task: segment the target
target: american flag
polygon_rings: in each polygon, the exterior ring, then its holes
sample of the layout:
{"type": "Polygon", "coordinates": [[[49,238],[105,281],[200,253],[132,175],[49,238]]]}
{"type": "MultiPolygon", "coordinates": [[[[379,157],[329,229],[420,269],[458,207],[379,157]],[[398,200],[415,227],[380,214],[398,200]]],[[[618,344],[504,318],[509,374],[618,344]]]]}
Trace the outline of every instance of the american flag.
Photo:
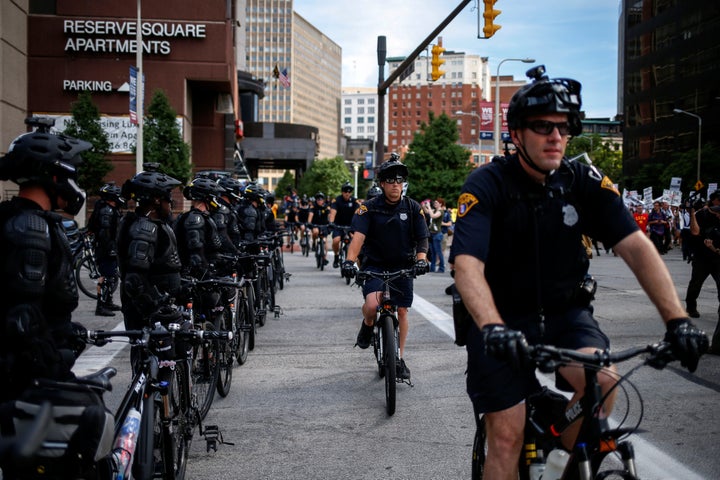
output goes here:
{"type": "Polygon", "coordinates": [[[287,69],[283,69],[280,73],[278,78],[279,78],[280,83],[286,88],[290,88],[291,83],[289,78],[287,74],[287,69]]]}

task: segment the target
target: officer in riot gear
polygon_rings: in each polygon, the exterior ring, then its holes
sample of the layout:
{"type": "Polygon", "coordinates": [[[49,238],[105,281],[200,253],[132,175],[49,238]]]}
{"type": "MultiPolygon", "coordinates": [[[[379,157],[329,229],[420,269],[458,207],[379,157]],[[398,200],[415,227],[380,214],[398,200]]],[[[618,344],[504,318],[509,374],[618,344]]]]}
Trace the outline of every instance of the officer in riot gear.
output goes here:
{"type": "Polygon", "coordinates": [[[61,223],[63,217],[52,211],[59,210],[71,215],[78,214],[84,202],[84,195],[77,186],[78,168],[82,162],[81,153],[93,147],[90,143],[50,132],[53,121],[32,117],[25,122],[36,130],[17,137],[11,144],[6,155],[0,158],[0,180],[11,180],[20,187],[17,196],[0,204],[0,318],[4,319],[0,338],[0,374],[4,381],[0,401],[15,399],[38,377],[56,380],[70,380],[74,378],[71,369],[84,344],[77,341],[76,331],[84,329],[71,321],[71,315],[78,305],[78,292],[73,273],[72,253],[61,223]]]}
{"type": "Polygon", "coordinates": [[[147,326],[151,315],[161,307],[169,302],[169,297],[176,297],[181,290],[180,277],[181,264],[179,258],[176,237],[169,223],[172,216],[172,191],[182,183],[159,170],[157,164],[145,164],[145,170],[126,181],[122,188],[122,194],[124,198],[135,201],[136,207],[133,212],[128,212],[121,221],[118,236],[118,258],[120,271],[122,308],[126,329],[138,329],[147,326]]]}
{"type": "Polygon", "coordinates": [[[215,221],[211,218],[211,209],[218,207],[217,198],[222,194],[223,190],[216,182],[205,178],[194,178],[183,190],[184,197],[192,202],[190,210],[179,216],[174,227],[175,233],[178,240],[178,245],[183,271],[192,276],[198,278],[204,277],[210,268],[219,259],[223,246],[215,221]]]}
{"type": "Polygon", "coordinates": [[[94,235],[95,254],[101,276],[98,280],[97,290],[98,296],[95,314],[99,316],[115,316],[114,312],[122,308],[118,305],[114,304],[112,296],[118,281],[117,244],[116,240],[119,223],[122,216],[120,208],[125,205],[125,200],[122,196],[120,187],[109,183],[102,186],[99,192],[100,199],[96,202],[95,207],[88,223],[88,228],[94,235]]]}

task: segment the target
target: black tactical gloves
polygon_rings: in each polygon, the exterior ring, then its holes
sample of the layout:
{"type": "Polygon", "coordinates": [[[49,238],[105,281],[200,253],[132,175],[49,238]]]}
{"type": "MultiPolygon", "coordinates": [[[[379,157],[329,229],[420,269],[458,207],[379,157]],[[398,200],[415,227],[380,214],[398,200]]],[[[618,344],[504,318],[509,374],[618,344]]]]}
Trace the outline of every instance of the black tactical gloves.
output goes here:
{"type": "Polygon", "coordinates": [[[680,318],[671,320],[666,324],[667,330],[664,340],[671,344],[673,353],[680,362],[682,366],[686,367],[691,373],[696,370],[700,357],[708,351],[709,345],[709,341],[707,335],[696,327],[688,318],[680,318]]]}
{"type": "Polygon", "coordinates": [[[429,272],[429,265],[427,261],[425,260],[417,260],[413,268],[414,268],[414,272],[416,276],[424,275],[425,274],[429,272]]]}
{"type": "Polygon", "coordinates": [[[483,335],[487,355],[507,362],[516,370],[524,369],[530,367],[529,346],[524,335],[518,331],[509,329],[506,325],[500,324],[490,324],[483,327],[481,331],[483,335]]]}

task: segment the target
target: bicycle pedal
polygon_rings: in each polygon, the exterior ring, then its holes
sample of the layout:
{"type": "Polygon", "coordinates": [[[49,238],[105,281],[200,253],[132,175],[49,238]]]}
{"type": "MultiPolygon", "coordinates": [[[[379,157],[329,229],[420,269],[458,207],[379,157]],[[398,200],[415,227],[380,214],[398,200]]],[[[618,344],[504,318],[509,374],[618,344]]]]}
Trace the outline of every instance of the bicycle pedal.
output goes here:
{"type": "Polygon", "coordinates": [[[280,306],[276,305],[273,310],[274,312],[274,318],[278,318],[284,313],[281,308],[280,306]]]}
{"type": "Polygon", "coordinates": [[[224,441],[224,439],[217,425],[208,425],[203,428],[201,432],[205,439],[206,443],[206,451],[209,453],[211,449],[216,452],[218,444],[231,445],[233,447],[234,443],[224,441]]]}

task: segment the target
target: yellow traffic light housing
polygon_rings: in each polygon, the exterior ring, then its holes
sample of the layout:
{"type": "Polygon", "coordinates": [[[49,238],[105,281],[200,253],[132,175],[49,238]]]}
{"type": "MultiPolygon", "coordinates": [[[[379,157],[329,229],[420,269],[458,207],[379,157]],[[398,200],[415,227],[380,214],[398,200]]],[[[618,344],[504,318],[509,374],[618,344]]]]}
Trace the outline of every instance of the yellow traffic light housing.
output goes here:
{"type": "Polygon", "coordinates": [[[438,44],[433,46],[431,50],[432,54],[432,58],[431,63],[432,67],[431,76],[432,81],[436,81],[447,72],[440,70],[440,68],[445,62],[445,60],[440,58],[443,53],[446,49],[442,47],[441,41],[438,44]]]}
{"type": "Polygon", "coordinates": [[[484,18],[484,26],[483,30],[484,38],[488,39],[494,35],[498,30],[502,28],[501,26],[494,23],[496,17],[502,13],[502,11],[493,9],[497,0],[483,0],[485,5],[483,16],[484,18]]]}

